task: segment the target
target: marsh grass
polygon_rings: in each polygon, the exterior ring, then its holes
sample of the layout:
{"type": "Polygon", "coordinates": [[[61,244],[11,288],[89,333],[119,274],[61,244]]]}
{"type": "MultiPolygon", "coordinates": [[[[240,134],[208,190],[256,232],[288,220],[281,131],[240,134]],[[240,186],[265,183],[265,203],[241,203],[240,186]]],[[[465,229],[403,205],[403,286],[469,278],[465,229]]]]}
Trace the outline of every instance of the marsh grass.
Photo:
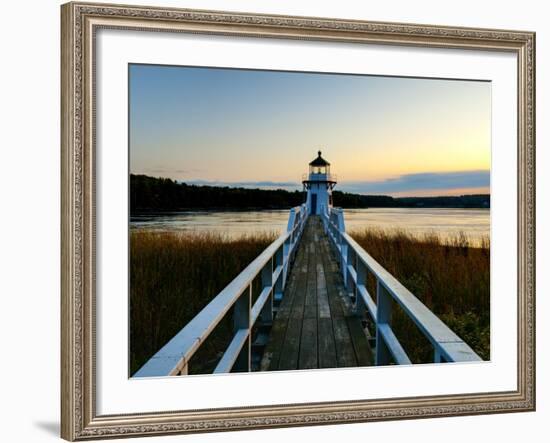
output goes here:
{"type": "MultiPolygon", "coordinates": [[[[475,242],[470,240],[462,233],[449,237],[442,237],[434,233],[416,236],[404,231],[376,229],[366,229],[350,232],[351,236],[374,258],[449,326],[456,333],[464,340],[486,361],[490,358],[490,246],[488,237],[475,242]]],[[[395,333],[414,363],[421,363],[433,361],[433,348],[410,319],[406,316],[400,308],[394,305],[392,322],[395,333]]],[[[376,294],[373,276],[367,280],[369,293],[376,294]]]]}
{"type": "MultiPolygon", "coordinates": [[[[132,231],[130,235],[130,373],[134,373],[171,338],[183,327],[257,256],[276,238],[275,233],[247,235],[235,238],[215,233],[187,233],[132,231]]],[[[228,314],[191,360],[190,373],[204,373],[212,370],[232,336],[231,315],[228,314]]]]}

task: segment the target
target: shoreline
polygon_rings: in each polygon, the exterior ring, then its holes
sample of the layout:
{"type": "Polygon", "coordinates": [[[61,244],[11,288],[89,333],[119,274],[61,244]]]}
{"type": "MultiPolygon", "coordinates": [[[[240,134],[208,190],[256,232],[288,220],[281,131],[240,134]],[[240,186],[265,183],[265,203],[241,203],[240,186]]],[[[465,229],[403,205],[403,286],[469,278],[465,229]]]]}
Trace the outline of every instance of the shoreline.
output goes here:
{"type": "MultiPolygon", "coordinates": [[[[148,216],[157,215],[167,215],[187,213],[218,213],[227,212],[231,213],[254,212],[287,211],[292,207],[255,207],[235,208],[217,207],[213,208],[197,207],[190,207],[188,208],[182,208],[174,210],[170,209],[163,210],[151,209],[135,211],[129,213],[130,217],[148,216]]],[[[491,207],[451,206],[419,206],[415,207],[399,206],[395,206],[377,207],[341,207],[343,210],[360,211],[384,209],[407,210],[417,211],[429,209],[454,210],[452,209],[463,210],[479,210],[490,211],[491,207]]]]}

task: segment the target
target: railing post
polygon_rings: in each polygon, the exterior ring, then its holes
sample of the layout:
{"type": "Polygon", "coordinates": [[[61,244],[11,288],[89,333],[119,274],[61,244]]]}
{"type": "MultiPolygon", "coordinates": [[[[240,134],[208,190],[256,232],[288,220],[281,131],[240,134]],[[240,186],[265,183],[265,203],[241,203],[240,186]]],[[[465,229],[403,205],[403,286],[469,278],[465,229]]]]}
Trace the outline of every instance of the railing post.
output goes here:
{"type": "Polygon", "coordinates": [[[445,359],[438,348],[436,347],[434,347],[434,363],[446,363],[446,361],[445,359]]]}
{"type": "Polygon", "coordinates": [[[296,218],[296,212],[295,208],[291,208],[287,225],[287,232],[291,232],[292,231],[295,224],[296,218]]]}
{"type": "Polygon", "coordinates": [[[233,315],[233,327],[234,333],[241,329],[248,329],[248,337],[233,366],[233,372],[251,372],[251,335],[250,331],[251,327],[250,323],[252,283],[247,288],[234,304],[233,315]]]}
{"type": "Polygon", "coordinates": [[[286,284],[286,281],[289,268],[290,267],[290,263],[292,258],[290,253],[291,245],[290,237],[288,237],[283,244],[282,255],[283,273],[282,271],[283,277],[283,288],[286,284]]]}
{"type": "Polygon", "coordinates": [[[352,265],[356,272],[356,262],[355,264],[356,255],[351,246],[347,245],[346,266],[345,275],[344,273],[345,278],[344,282],[345,286],[348,290],[348,294],[352,293],[354,289],[354,283],[353,279],[349,270],[349,265],[352,265]]]}
{"type": "Polygon", "coordinates": [[[385,287],[381,284],[380,280],[377,280],[377,303],[376,334],[376,358],[375,365],[386,365],[391,362],[390,353],[388,348],[380,331],[380,326],[384,324],[391,325],[391,296],[385,287]]]}
{"type": "Polygon", "coordinates": [[[337,222],[338,230],[341,232],[345,232],[345,226],[343,209],[342,208],[338,208],[337,213],[337,222]]]}
{"type": "Polygon", "coordinates": [[[340,246],[340,263],[342,276],[344,283],[345,286],[346,284],[346,274],[347,268],[346,264],[347,258],[347,245],[344,240],[342,233],[339,230],[338,235],[338,242],[340,246]]]}
{"type": "Polygon", "coordinates": [[[356,264],[357,282],[355,288],[355,305],[354,307],[356,316],[362,319],[366,318],[366,306],[365,302],[358,289],[359,286],[364,286],[366,289],[367,283],[367,269],[365,264],[356,256],[356,264]]]}
{"type": "Polygon", "coordinates": [[[273,258],[271,258],[262,269],[261,274],[261,283],[262,289],[271,288],[270,294],[263,307],[260,313],[259,317],[264,324],[271,324],[273,320],[273,278],[273,258]]]}
{"type": "Polygon", "coordinates": [[[274,302],[282,299],[283,293],[284,288],[286,284],[286,276],[284,270],[284,255],[283,246],[277,250],[277,251],[274,257],[274,270],[280,266],[282,267],[282,271],[279,275],[276,281],[272,283],[273,285],[272,297],[274,302]]]}
{"type": "Polygon", "coordinates": [[[347,267],[348,251],[349,247],[344,239],[345,227],[343,211],[341,208],[336,209],[332,208],[330,214],[330,218],[333,219],[334,217],[334,221],[330,220],[334,226],[335,231],[335,235],[334,242],[337,244],[334,246],[339,246],[339,258],[341,271],[345,286],[348,287],[347,276],[347,267]]]}

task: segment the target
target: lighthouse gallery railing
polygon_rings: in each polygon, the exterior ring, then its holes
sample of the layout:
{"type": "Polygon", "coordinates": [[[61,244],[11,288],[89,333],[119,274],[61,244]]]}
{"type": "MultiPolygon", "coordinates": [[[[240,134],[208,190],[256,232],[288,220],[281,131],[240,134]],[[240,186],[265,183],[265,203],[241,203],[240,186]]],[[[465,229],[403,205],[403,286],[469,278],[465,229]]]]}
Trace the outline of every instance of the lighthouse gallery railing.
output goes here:
{"type": "Polygon", "coordinates": [[[188,362],[232,307],[234,335],[229,345],[215,369],[213,373],[221,373],[233,371],[251,371],[251,348],[252,330],[258,319],[269,323],[273,318],[273,301],[282,297],[291,261],[292,261],[307,218],[306,205],[291,208],[286,231],[271,244],[253,261],[182,329],[137,371],[134,377],[144,377],[188,374],[188,362]],[[252,306],[252,284],[257,276],[261,276],[261,292],[252,306]]]}
{"type": "Polygon", "coordinates": [[[432,345],[434,350],[434,362],[480,361],[480,357],[417,298],[375,260],[346,232],[343,211],[340,207],[322,211],[323,224],[339,260],[344,283],[349,294],[354,296],[356,313],[361,316],[368,312],[376,324],[376,365],[389,364],[392,360],[397,364],[412,364],[410,359],[395,335],[391,325],[392,299],[415,324],[432,345]],[[376,303],[367,289],[367,273],[373,274],[376,282],[376,303]]]}

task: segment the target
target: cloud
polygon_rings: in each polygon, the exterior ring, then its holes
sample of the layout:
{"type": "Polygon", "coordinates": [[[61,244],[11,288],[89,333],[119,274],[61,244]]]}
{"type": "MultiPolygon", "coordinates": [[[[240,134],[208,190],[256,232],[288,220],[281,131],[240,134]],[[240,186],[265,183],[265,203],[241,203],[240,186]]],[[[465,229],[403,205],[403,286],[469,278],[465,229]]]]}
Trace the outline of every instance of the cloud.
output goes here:
{"type": "Polygon", "coordinates": [[[338,185],[338,189],[347,192],[366,194],[392,194],[419,191],[441,191],[454,189],[477,188],[490,187],[490,171],[486,170],[480,171],[449,172],[437,173],[433,172],[423,173],[407,174],[392,178],[375,181],[363,181],[343,182],[338,185]]]}
{"type": "MultiPolygon", "coordinates": [[[[426,195],[444,195],[458,193],[474,193],[483,192],[490,184],[490,171],[486,170],[478,171],[450,172],[438,173],[434,172],[407,174],[382,180],[344,181],[338,184],[336,189],[341,191],[362,194],[390,195],[399,196],[426,195]]],[[[290,191],[302,189],[301,183],[290,181],[230,181],[195,179],[190,180],[183,179],[182,182],[200,186],[218,186],[267,189],[284,189],[290,191]]]]}
{"type": "Polygon", "coordinates": [[[196,180],[184,180],[184,183],[202,186],[217,186],[240,187],[245,188],[276,189],[297,190],[302,188],[300,183],[288,181],[289,182],[267,181],[248,181],[234,182],[203,180],[198,179],[196,180]]]}

